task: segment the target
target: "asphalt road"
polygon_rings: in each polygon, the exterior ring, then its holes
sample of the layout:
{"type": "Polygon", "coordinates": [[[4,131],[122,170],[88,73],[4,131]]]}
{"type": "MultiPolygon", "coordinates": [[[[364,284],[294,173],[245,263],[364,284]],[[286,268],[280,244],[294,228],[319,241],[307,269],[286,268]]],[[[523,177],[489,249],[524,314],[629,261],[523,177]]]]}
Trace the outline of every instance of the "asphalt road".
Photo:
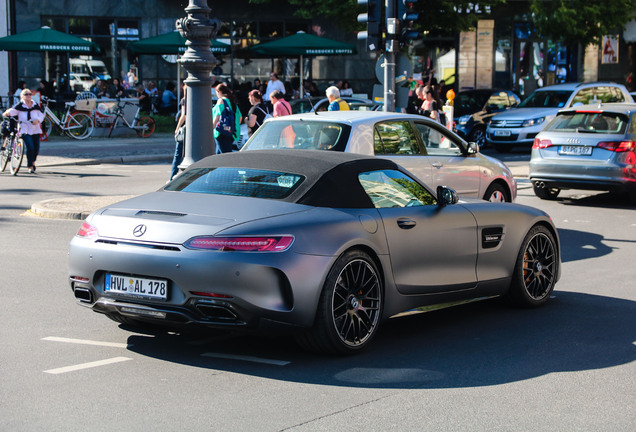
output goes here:
{"type": "MultiPolygon", "coordinates": [[[[157,329],[142,332],[115,323],[76,304],[69,286],[66,265],[67,244],[82,222],[27,216],[33,202],[77,196],[136,195],[162,187],[170,169],[168,163],[41,166],[37,175],[0,175],[0,234],[1,238],[0,317],[0,430],[13,431],[170,431],[174,430],[263,431],[405,430],[444,431],[634,431],[636,424],[636,298],[632,265],[636,252],[636,222],[634,208],[606,194],[567,190],[554,202],[540,201],[521,178],[518,202],[543,208],[551,215],[558,227],[563,249],[563,273],[550,304],[538,310],[510,309],[493,300],[385,322],[369,351],[348,358],[319,357],[302,352],[284,335],[234,335],[217,332],[178,333],[157,329]]],[[[512,162],[528,155],[511,154],[512,162]]]]}

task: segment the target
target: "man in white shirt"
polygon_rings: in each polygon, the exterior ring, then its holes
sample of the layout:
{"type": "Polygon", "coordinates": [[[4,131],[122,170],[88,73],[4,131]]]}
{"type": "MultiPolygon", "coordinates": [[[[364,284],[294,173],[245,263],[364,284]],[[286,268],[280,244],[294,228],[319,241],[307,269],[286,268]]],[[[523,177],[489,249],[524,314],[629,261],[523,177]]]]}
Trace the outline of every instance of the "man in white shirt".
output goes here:
{"type": "Polygon", "coordinates": [[[276,73],[272,72],[270,74],[270,79],[267,84],[266,91],[262,98],[266,101],[270,100],[269,96],[273,91],[277,90],[284,94],[286,93],[284,83],[278,79],[276,73]]]}

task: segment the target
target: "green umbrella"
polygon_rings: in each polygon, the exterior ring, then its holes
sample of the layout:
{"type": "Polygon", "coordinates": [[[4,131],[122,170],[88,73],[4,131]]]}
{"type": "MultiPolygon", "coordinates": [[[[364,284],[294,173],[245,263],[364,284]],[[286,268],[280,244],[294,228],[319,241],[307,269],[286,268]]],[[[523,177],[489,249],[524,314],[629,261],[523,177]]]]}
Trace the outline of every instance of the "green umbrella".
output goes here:
{"type": "Polygon", "coordinates": [[[256,45],[249,48],[249,51],[258,55],[267,56],[300,56],[313,55],[317,56],[328,55],[356,54],[356,50],[355,46],[350,44],[301,32],[300,32],[277,40],[256,45]]]}
{"type": "Polygon", "coordinates": [[[302,83],[303,73],[303,56],[311,55],[315,56],[356,54],[356,46],[350,44],[301,32],[298,33],[276,40],[256,45],[249,48],[249,52],[261,56],[300,56],[300,67],[301,81],[300,86],[301,98],[303,95],[303,87],[302,83]]]}
{"type": "Polygon", "coordinates": [[[92,52],[99,52],[99,47],[93,42],[71,35],[57,31],[47,27],[42,28],[0,38],[0,50],[10,51],[63,52],[82,54],[89,54],[92,52]]]}
{"type": "MultiPolygon", "coordinates": [[[[131,42],[127,45],[132,52],[139,54],[183,54],[186,50],[186,39],[177,31],[172,32],[131,42]]],[[[214,53],[224,54],[230,52],[230,45],[215,40],[211,40],[211,45],[210,50],[214,53]]]]}
{"type": "MultiPolygon", "coordinates": [[[[163,34],[130,42],[127,46],[133,53],[142,54],[168,55],[173,54],[179,55],[185,53],[186,49],[186,39],[177,31],[163,34]]],[[[230,52],[231,46],[222,42],[211,39],[210,51],[214,53],[223,54],[230,52]]],[[[177,98],[180,99],[180,63],[177,62],[177,98]]]]}

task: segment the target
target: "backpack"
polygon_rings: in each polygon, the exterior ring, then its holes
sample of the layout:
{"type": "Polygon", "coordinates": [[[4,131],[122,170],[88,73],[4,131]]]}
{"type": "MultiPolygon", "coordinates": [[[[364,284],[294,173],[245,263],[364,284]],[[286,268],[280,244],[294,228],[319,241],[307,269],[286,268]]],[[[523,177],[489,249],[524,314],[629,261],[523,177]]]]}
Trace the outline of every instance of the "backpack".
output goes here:
{"type": "Polygon", "coordinates": [[[234,137],[236,130],[236,122],[235,115],[230,106],[224,99],[222,99],[224,107],[221,113],[219,121],[216,126],[216,130],[220,135],[234,137]]]}
{"type": "MultiPolygon", "coordinates": [[[[259,106],[257,106],[258,109],[262,111],[265,115],[264,120],[263,118],[263,123],[267,120],[273,118],[273,117],[270,113],[268,109],[266,107],[267,111],[265,111],[259,106]]],[[[262,124],[258,124],[258,121],[257,123],[259,127],[262,124]]]]}

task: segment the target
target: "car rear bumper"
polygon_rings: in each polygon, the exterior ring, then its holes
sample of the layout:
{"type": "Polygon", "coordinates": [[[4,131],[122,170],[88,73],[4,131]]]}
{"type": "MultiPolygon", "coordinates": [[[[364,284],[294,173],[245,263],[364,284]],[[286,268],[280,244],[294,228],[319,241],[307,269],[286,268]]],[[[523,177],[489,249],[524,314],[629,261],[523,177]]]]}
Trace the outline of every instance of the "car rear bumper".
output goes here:
{"type": "Polygon", "coordinates": [[[544,160],[537,162],[530,161],[529,168],[529,178],[533,183],[542,182],[549,187],[557,187],[563,189],[573,189],[606,190],[619,193],[624,192],[633,192],[636,188],[636,170],[632,165],[610,164],[601,161],[575,164],[569,163],[555,163],[544,160]]]}

